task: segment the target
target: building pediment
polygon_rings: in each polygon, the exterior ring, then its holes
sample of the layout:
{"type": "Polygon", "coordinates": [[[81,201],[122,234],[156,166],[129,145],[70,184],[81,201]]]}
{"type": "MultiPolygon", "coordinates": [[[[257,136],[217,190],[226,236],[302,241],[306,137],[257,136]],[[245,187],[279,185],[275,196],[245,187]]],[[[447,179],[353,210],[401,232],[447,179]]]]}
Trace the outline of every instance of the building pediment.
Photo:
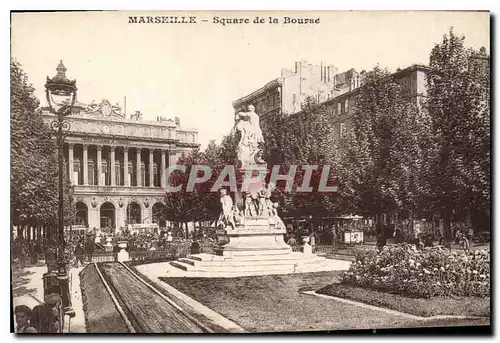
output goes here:
{"type": "Polygon", "coordinates": [[[125,116],[122,111],[121,107],[118,104],[112,105],[109,100],[103,99],[99,105],[95,101],[88,105],[83,105],[83,111],[79,112],[81,116],[99,119],[124,120],[125,116]]]}

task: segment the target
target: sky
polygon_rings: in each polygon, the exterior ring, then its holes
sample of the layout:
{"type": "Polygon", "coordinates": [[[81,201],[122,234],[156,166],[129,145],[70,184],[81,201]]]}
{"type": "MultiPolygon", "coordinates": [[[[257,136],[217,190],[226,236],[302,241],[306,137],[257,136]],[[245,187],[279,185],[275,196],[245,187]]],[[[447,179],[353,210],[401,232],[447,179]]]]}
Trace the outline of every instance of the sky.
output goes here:
{"type": "Polygon", "coordinates": [[[483,45],[490,52],[490,21],[488,12],[370,12],[366,11],[236,12],[193,12],[146,12],[127,12],[19,13],[13,13],[11,24],[11,55],[20,62],[36,90],[36,94],[44,106],[44,84],[47,76],[54,77],[58,63],[62,59],[67,69],[67,77],[77,80],[78,100],[85,103],[107,99],[122,106],[126,95],[128,114],[140,109],[146,119],[155,120],[156,116],[180,117],[182,127],[199,129],[199,142],[204,149],[212,138],[218,142],[233,126],[233,101],[252,92],[279,76],[282,68],[293,68],[295,61],[305,60],[314,64],[326,63],[335,65],[341,72],[353,68],[359,71],[371,69],[378,64],[392,71],[414,64],[428,64],[429,54],[432,48],[453,25],[455,33],[466,36],[466,45],[478,49],[483,45]],[[129,24],[128,16],[196,16],[197,24],[129,24]],[[321,19],[318,24],[282,24],[284,16],[321,19]],[[248,18],[250,23],[220,25],[213,22],[215,16],[222,18],[248,18]],[[256,15],[267,20],[264,24],[253,24],[256,15]],[[278,18],[279,24],[268,24],[269,16],[278,18]]]}

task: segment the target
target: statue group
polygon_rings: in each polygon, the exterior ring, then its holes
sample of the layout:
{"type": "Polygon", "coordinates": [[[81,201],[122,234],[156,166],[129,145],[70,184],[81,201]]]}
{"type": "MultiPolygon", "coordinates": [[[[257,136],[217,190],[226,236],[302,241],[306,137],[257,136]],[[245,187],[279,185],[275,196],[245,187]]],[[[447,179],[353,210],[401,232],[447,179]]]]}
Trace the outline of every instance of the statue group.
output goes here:
{"type": "Polygon", "coordinates": [[[250,193],[246,193],[244,207],[243,211],[233,204],[233,200],[227,193],[225,189],[220,189],[220,199],[222,211],[218,221],[218,227],[226,229],[229,228],[235,230],[236,226],[244,224],[244,218],[257,217],[266,218],[270,218],[270,223],[281,229],[286,227],[278,215],[278,202],[271,202],[271,192],[264,188],[258,192],[250,193]]]}

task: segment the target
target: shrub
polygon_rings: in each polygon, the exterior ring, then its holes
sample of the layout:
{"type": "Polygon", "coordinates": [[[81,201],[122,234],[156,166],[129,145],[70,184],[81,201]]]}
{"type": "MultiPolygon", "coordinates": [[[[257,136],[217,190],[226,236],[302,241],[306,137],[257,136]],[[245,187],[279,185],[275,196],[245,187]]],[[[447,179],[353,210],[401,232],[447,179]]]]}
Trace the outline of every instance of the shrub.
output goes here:
{"type": "Polygon", "coordinates": [[[466,252],[452,251],[440,246],[417,250],[414,245],[404,243],[391,246],[385,246],[379,254],[375,250],[364,252],[358,250],[355,254],[355,260],[348,271],[344,272],[342,282],[348,284],[417,297],[429,298],[435,296],[473,296],[486,297],[490,295],[490,250],[479,250],[466,252]]]}

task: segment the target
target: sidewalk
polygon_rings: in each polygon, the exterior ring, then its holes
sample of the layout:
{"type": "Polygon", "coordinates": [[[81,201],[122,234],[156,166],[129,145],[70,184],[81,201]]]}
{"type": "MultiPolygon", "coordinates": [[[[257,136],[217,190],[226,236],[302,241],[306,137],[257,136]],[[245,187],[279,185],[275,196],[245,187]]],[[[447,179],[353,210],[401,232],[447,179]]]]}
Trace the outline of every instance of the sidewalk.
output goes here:
{"type": "MultiPolygon", "coordinates": [[[[13,306],[12,311],[18,305],[26,305],[32,308],[43,302],[43,283],[42,276],[48,270],[45,265],[38,264],[37,266],[21,268],[13,268],[12,275],[12,294],[13,306]]],[[[69,275],[70,279],[71,297],[73,308],[76,316],[69,321],[69,317],[65,317],[65,325],[64,332],[79,333],[86,333],[80,286],[79,272],[84,268],[71,268],[69,275]]]]}

